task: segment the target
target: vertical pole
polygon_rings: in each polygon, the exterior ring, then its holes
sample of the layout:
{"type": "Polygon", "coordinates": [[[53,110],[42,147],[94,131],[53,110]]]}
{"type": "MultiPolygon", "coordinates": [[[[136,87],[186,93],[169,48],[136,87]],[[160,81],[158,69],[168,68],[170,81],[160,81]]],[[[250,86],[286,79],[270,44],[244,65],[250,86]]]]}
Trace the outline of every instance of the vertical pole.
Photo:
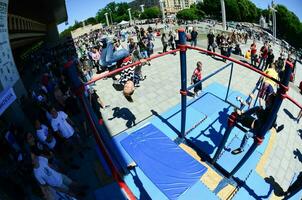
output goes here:
{"type": "Polygon", "coordinates": [[[277,92],[277,95],[275,100],[273,103],[273,107],[270,114],[270,118],[266,120],[258,134],[254,137],[254,141],[252,145],[248,151],[230,173],[229,176],[233,176],[244,164],[253,153],[258,146],[259,145],[260,145],[266,134],[270,129],[275,121],[278,112],[281,106],[283,100],[283,96],[286,95],[286,94],[288,87],[289,82],[293,67],[293,63],[287,62],[283,79],[281,80],[282,86],[283,84],[286,88],[280,87],[277,92]]]}
{"type": "Polygon", "coordinates": [[[225,99],[226,102],[228,97],[228,96],[231,83],[233,71],[233,67],[234,63],[232,61],[231,66],[231,67],[229,79],[227,91],[225,99]]]}
{"type": "Polygon", "coordinates": [[[110,23],[109,25],[108,13],[105,13],[106,22],[108,27],[109,27],[110,23]]]}
{"type": "Polygon", "coordinates": [[[226,17],[225,4],[224,0],[221,0],[221,5],[222,19],[222,26],[224,27],[222,27],[225,32],[226,28],[226,17]]]}
{"type": "Polygon", "coordinates": [[[131,8],[128,9],[129,19],[130,25],[132,25],[132,19],[131,12],[131,8]]]}
{"type": "Polygon", "coordinates": [[[164,4],[164,0],[160,0],[159,4],[160,2],[160,6],[162,13],[162,17],[164,23],[165,20],[165,15],[164,4]]]}
{"type": "Polygon", "coordinates": [[[181,137],[183,137],[185,136],[186,116],[186,104],[187,96],[186,98],[187,84],[187,77],[186,50],[187,50],[185,46],[186,44],[186,38],[185,31],[184,29],[180,29],[178,32],[179,36],[179,40],[180,56],[180,62],[181,80],[181,137]]]}

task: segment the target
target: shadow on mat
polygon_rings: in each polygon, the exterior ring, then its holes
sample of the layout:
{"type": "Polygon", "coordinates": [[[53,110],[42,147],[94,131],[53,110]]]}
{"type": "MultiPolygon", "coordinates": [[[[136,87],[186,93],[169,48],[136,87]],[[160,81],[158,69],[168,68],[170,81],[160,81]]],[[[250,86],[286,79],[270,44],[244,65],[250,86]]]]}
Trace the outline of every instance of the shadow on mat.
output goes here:
{"type": "Polygon", "coordinates": [[[302,164],[302,154],[300,150],[298,149],[297,149],[293,151],[294,157],[296,159],[298,159],[302,164]]]}
{"type": "Polygon", "coordinates": [[[108,120],[112,120],[116,118],[121,118],[127,121],[126,124],[127,127],[129,128],[136,125],[136,121],[135,123],[136,118],[134,114],[127,108],[123,108],[116,107],[112,108],[113,112],[113,117],[108,119],[108,120]]]}
{"type": "Polygon", "coordinates": [[[205,129],[200,132],[200,134],[195,137],[196,138],[190,137],[191,142],[197,146],[201,147],[205,153],[210,154],[212,154],[216,147],[219,146],[220,143],[222,139],[224,132],[224,131],[227,127],[228,112],[230,107],[229,108],[225,108],[217,114],[219,115],[217,119],[216,119],[205,129]],[[204,141],[199,141],[198,138],[203,135],[209,138],[212,142],[214,145],[214,146],[208,143],[210,142],[204,141]],[[220,125],[216,126],[213,125],[218,121],[220,125]],[[218,130],[218,126],[219,126],[219,129],[218,130]]]}
{"type": "Polygon", "coordinates": [[[147,192],[144,187],[142,182],[141,181],[138,176],[135,167],[132,171],[131,169],[130,172],[133,178],[135,184],[139,190],[140,194],[140,195],[139,199],[144,200],[152,200],[152,199],[147,192]],[[132,173],[133,171],[134,173],[134,174],[132,173]]]}
{"type": "Polygon", "coordinates": [[[180,131],[176,128],[166,119],[160,115],[155,110],[151,110],[151,113],[155,116],[157,117],[171,129],[179,136],[177,137],[181,137],[181,135],[180,131]]]}
{"type": "Polygon", "coordinates": [[[241,181],[240,182],[240,186],[246,190],[249,194],[252,197],[257,200],[268,199],[274,190],[272,185],[270,183],[270,187],[268,192],[267,193],[267,194],[261,196],[257,195],[253,189],[248,186],[245,182],[241,181]]]}
{"type": "Polygon", "coordinates": [[[291,119],[296,119],[296,117],[294,117],[290,111],[285,108],[282,110],[284,111],[286,115],[289,115],[287,116],[291,119]]]}
{"type": "Polygon", "coordinates": [[[284,191],[280,185],[275,181],[274,177],[270,176],[265,178],[264,177],[265,182],[269,184],[271,185],[269,186],[271,186],[273,190],[275,195],[279,197],[283,196],[284,192],[284,191]]]}

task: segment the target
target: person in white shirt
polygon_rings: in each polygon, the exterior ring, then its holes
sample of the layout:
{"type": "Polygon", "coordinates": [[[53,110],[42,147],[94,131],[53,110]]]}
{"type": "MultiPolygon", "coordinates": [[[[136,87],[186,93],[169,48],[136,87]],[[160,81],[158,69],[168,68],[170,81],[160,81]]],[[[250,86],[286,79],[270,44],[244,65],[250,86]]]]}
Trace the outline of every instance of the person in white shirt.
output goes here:
{"type": "Polygon", "coordinates": [[[65,175],[57,171],[51,167],[49,163],[47,158],[37,152],[32,151],[31,156],[33,164],[33,170],[34,176],[38,182],[42,187],[42,191],[46,190],[48,186],[60,192],[66,193],[72,196],[75,196],[84,190],[84,187],[75,182],[71,179],[65,175]]]}
{"type": "Polygon", "coordinates": [[[49,131],[47,126],[43,124],[41,124],[39,120],[36,120],[35,123],[36,133],[37,137],[41,143],[45,144],[50,150],[54,150],[54,149],[56,145],[56,140],[53,136],[49,131]]]}
{"type": "Polygon", "coordinates": [[[55,111],[57,110],[53,107],[51,108],[50,109],[50,113],[52,117],[51,121],[51,125],[54,132],[58,132],[60,136],[61,136],[66,139],[68,139],[72,137],[74,135],[75,131],[73,127],[71,126],[73,123],[68,117],[68,116],[65,112],[61,111],[55,111]]]}

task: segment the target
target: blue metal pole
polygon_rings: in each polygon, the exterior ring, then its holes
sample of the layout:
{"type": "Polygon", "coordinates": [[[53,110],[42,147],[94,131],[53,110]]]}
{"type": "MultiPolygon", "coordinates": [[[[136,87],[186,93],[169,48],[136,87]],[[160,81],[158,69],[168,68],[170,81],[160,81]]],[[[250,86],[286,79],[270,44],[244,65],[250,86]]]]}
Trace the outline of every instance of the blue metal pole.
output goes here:
{"type": "Polygon", "coordinates": [[[254,141],[251,147],[239,162],[230,173],[229,177],[234,175],[244,164],[253,153],[257,147],[259,145],[260,145],[266,134],[269,131],[273,124],[277,116],[277,114],[281,106],[283,99],[283,97],[286,93],[288,88],[290,77],[290,76],[292,72],[293,65],[287,61],[286,65],[283,79],[281,80],[281,84],[285,86],[286,88],[281,87],[278,89],[276,98],[273,104],[273,107],[271,111],[270,116],[264,124],[258,134],[254,137],[254,141]]]}
{"type": "Polygon", "coordinates": [[[186,95],[187,91],[187,77],[186,50],[187,50],[185,46],[186,44],[186,36],[185,31],[184,29],[180,29],[178,32],[179,36],[179,43],[178,47],[180,48],[180,61],[181,81],[181,91],[180,89],[181,97],[181,136],[182,138],[185,136],[186,120],[186,103],[187,99],[186,95]]]}

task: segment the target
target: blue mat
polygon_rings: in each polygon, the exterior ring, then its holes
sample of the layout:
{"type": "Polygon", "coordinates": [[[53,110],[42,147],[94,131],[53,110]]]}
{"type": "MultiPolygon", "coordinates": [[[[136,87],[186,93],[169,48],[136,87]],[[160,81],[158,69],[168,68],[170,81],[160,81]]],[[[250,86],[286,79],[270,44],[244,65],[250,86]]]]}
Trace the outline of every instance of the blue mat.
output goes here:
{"type": "Polygon", "coordinates": [[[216,195],[205,186],[202,182],[198,181],[192,188],[181,195],[178,199],[179,200],[192,200],[199,199],[210,200],[214,200],[219,199],[216,195]]]}
{"type": "Polygon", "coordinates": [[[246,181],[241,187],[234,197],[233,199],[236,200],[243,200],[241,199],[248,200],[252,200],[257,199],[262,200],[269,199],[272,193],[273,193],[273,189],[271,185],[270,184],[265,182],[265,181],[257,172],[253,171],[250,175],[246,181]]]}
{"type": "MultiPolygon", "coordinates": [[[[178,106],[177,106],[168,111],[163,114],[160,115],[160,117],[156,116],[151,120],[151,123],[167,135],[170,139],[174,140],[178,137],[176,131],[180,133],[181,127],[181,113],[178,106]]],[[[190,129],[200,121],[205,119],[206,115],[198,111],[191,107],[187,107],[186,124],[186,132],[190,129]]]]}
{"type": "Polygon", "coordinates": [[[110,199],[119,200],[125,200],[127,199],[124,195],[117,183],[114,183],[107,185],[94,191],[94,194],[95,200],[106,200],[110,199]]]}
{"type": "MultiPolygon", "coordinates": [[[[240,154],[235,155],[231,154],[231,151],[239,147],[241,143],[241,139],[239,139],[236,135],[227,146],[226,150],[223,151],[221,157],[217,160],[217,164],[219,165],[228,172],[231,172],[245,154],[250,146],[248,142],[245,148],[245,151],[240,154]]],[[[239,178],[241,180],[245,180],[246,176],[247,177],[251,170],[255,169],[256,166],[260,159],[261,155],[259,152],[255,151],[250,157],[244,165],[240,168],[234,176],[235,177],[239,178]]]]}
{"type": "Polygon", "coordinates": [[[191,106],[198,111],[201,112],[210,117],[212,114],[217,113],[223,110],[223,108],[229,107],[229,104],[223,101],[216,96],[211,93],[206,93],[203,95],[195,101],[190,104],[190,106],[191,106]]]}
{"type": "Polygon", "coordinates": [[[122,133],[117,135],[112,138],[112,141],[115,146],[115,148],[113,148],[115,152],[113,152],[117,155],[118,159],[117,159],[123,168],[126,169],[128,165],[134,161],[132,159],[120,143],[121,141],[127,137],[128,137],[128,134],[125,132],[122,133]]]}
{"type": "Polygon", "coordinates": [[[206,171],[208,169],[195,160],[165,135],[161,131],[151,124],[148,124],[130,135],[125,139],[121,143],[125,149],[150,180],[170,199],[176,199],[183,193],[195,184],[206,171]]]}

